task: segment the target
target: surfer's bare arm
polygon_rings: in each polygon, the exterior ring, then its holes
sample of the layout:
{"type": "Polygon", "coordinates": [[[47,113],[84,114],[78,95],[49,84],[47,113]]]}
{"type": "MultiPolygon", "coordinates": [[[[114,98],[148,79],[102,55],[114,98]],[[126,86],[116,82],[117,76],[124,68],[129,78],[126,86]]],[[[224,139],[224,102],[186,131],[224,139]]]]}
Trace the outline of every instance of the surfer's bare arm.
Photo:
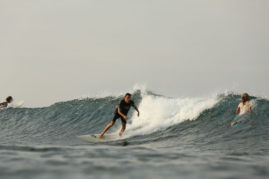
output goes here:
{"type": "Polygon", "coordinates": [[[122,113],[121,112],[119,106],[118,109],[118,114],[122,116],[125,120],[128,120],[128,117],[122,113]]]}
{"type": "Polygon", "coordinates": [[[137,112],[137,116],[139,117],[140,113],[138,109],[134,104],[133,107],[137,112]]]}
{"type": "Polygon", "coordinates": [[[249,112],[252,112],[252,108],[250,106],[249,108],[249,112]]]}
{"type": "Polygon", "coordinates": [[[236,115],[238,115],[240,112],[240,107],[238,107],[236,111],[236,115]]]}

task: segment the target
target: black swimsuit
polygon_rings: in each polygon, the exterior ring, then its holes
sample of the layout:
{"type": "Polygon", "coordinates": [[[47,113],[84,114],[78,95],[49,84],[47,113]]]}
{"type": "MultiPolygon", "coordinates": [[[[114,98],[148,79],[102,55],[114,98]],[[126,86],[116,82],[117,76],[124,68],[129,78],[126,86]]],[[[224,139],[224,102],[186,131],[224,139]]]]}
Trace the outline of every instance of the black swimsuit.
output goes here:
{"type": "Polygon", "coordinates": [[[131,106],[134,106],[134,103],[131,99],[129,103],[126,103],[124,99],[122,100],[121,100],[118,108],[117,107],[114,113],[114,116],[112,120],[114,122],[119,118],[121,118],[122,123],[126,123],[126,120],[118,113],[118,109],[119,107],[121,112],[122,113],[126,116],[131,106]]]}

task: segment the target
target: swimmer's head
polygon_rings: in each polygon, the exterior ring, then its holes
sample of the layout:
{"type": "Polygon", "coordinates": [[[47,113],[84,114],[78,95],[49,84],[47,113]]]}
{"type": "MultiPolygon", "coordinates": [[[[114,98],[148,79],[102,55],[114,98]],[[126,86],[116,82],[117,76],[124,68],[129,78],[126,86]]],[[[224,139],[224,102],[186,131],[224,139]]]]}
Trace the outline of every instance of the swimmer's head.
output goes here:
{"type": "Polygon", "coordinates": [[[6,99],[6,102],[11,103],[13,100],[12,96],[8,96],[6,99]]]}
{"type": "Polygon", "coordinates": [[[249,97],[248,93],[244,93],[241,95],[241,99],[243,104],[248,101],[250,101],[250,95],[249,97]]]}

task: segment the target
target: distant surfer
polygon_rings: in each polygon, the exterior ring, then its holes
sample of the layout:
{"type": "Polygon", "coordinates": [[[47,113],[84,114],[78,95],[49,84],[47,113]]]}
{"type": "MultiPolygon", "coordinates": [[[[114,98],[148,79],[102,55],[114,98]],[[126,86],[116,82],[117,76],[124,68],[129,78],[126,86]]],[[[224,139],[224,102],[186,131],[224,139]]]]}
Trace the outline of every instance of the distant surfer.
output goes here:
{"type": "Polygon", "coordinates": [[[250,103],[250,97],[247,93],[243,93],[241,96],[241,102],[238,106],[236,112],[237,117],[235,119],[232,123],[231,121],[231,125],[232,127],[236,124],[242,120],[242,116],[248,112],[252,112],[252,109],[250,103]]]}
{"type": "Polygon", "coordinates": [[[7,97],[5,102],[0,103],[0,109],[3,108],[5,108],[9,106],[7,105],[13,101],[13,100],[12,96],[9,96],[7,97]]]}
{"type": "Polygon", "coordinates": [[[121,119],[122,125],[121,131],[120,131],[119,135],[120,137],[123,133],[126,127],[126,124],[128,119],[127,114],[131,106],[132,107],[137,111],[137,115],[139,118],[139,114],[140,114],[138,109],[134,103],[131,99],[131,95],[130,93],[126,93],[125,98],[121,100],[119,105],[116,109],[114,113],[114,116],[111,122],[109,123],[98,137],[99,138],[101,139],[106,132],[114,125],[116,120],[119,118],[121,119]]]}

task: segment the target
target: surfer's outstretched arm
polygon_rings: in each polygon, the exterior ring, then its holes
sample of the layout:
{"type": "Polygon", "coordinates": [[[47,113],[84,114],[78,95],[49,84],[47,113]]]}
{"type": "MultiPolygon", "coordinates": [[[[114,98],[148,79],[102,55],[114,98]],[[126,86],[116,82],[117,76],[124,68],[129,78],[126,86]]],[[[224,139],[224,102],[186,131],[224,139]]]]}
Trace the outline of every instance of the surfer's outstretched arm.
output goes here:
{"type": "Polygon", "coordinates": [[[137,116],[139,117],[140,113],[138,109],[134,104],[133,107],[137,112],[137,116]]]}

